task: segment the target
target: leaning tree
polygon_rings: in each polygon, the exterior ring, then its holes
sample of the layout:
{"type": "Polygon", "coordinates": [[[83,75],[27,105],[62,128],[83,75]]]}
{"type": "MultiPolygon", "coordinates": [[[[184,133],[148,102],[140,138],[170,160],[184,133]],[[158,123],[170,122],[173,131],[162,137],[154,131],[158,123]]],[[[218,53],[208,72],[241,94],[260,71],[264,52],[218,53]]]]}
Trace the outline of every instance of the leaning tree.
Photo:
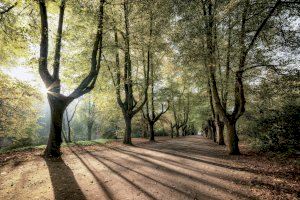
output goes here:
{"type": "Polygon", "coordinates": [[[41,38],[40,45],[39,68],[39,73],[48,91],[47,96],[51,112],[51,124],[48,142],[44,154],[51,157],[58,157],[61,155],[60,148],[62,141],[62,122],[63,114],[67,106],[75,99],[91,91],[94,87],[99,73],[102,50],[103,20],[105,0],[100,0],[98,14],[98,19],[97,32],[94,41],[90,64],[90,70],[88,74],[81,82],[78,86],[70,95],[66,96],[61,93],[60,67],[62,40],[63,24],[66,4],[66,0],[61,0],[60,4],[58,25],[55,45],[54,60],[52,67],[53,67],[53,74],[50,73],[48,67],[48,34],[49,30],[48,25],[47,8],[45,0],[38,0],[41,22],[41,38]]]}

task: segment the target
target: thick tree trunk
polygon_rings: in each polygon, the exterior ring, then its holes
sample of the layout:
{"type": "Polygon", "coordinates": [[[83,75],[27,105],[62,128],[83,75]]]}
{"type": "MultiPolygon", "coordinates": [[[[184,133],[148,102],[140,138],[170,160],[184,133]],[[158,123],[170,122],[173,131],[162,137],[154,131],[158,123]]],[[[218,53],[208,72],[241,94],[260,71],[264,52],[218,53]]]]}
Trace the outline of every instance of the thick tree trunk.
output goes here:
{"type": "Polygon", "coordinates": [[[155,141],[155,137],[154,128],[154,124],[152,123],[149,124],[150,137],[150,141],[155,141]]]}
{"type": "Polygon", "coordinates": [[[125,144],[132,145],[131,139],[131,135],[132,129],[131,124],[132,118],[127,116],[123,117],[125,118],[125,134],[123,139],[123,143],[125,144]]]}
{"type": "Polygon", "coordinates": [[[238,140],[239,140],[237,135],[236,128],[236,123],[235,121],[233,122],[227,122],[226,125],[228,141],[228,146],[229,154],[234,155],[239,155],[240,153],[238,145],[238,140]]]}
{"type": "Polygon", "coordinates": [[[62,126],[63,114],[65,109],[67,105],[66,102],[55,97],[50,94],[48,94],[48,99],[50,107],[51,113],[51,124],[49,136],[47,146],[44,152],[45,156],[52,157],[58,157],[61,155],[60,148],[62,141],[62,126]]]}

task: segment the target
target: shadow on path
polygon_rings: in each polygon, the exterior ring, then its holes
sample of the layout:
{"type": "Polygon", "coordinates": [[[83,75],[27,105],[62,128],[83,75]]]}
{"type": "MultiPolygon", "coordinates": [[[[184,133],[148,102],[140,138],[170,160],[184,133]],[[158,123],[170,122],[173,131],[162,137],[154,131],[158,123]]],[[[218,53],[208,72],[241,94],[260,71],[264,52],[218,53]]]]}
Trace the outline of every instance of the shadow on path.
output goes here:
{"type": "Polygon", "coordinates": [[[45,161],[48,167],[49,172],[52,184],[55,200],[64,200],[68,199],[77,200],[85,200],[86,198],[85,196],[81,190],[76,180],[72,171],[65,163],[61,158],[56,159],[52,159],[44,158],[45,161]]]}

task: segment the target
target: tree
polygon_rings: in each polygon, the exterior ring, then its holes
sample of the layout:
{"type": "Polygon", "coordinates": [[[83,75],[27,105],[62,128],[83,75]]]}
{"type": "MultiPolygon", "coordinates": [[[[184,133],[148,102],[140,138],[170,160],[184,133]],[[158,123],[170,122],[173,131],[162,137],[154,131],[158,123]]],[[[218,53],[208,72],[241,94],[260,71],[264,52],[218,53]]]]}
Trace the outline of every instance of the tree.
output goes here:
{"type": "Polygon", "coordinates": [[[235,75],[235,103],[233,111],[231,114],[226,113],[224,106],[222,105],[217,86],[215,74],[216,68],[216,60],[215,56],[216,46],[213,40],[214,14],[215,16],[214,6],[212,1],[208,1],[208,4],[203,3],[204,16],[207,18],[206,22],[206,26],[207,30],[206,34],[208,65],[209,76],[210,80],[210,84],[213,98],[217,112],[224,118],[227,130],[228,136],[228,148],[230,154],[240,154],[238,143],[238,137],[236,131],[236,123],[240,116],[242,116],[245,111],[245,103],[246,103],[243,84],[243,74],[246,63],[246,59],[249,52],[254,45],[260,33],[263,29],[269,19],[273,14],[282,1],[278,0],[275,4],[269,11],[263,20],[260,24],[250,41],[250,43],[246,44],[246,27],[245,27],[248,15],[248,11],[250,3],[250,1],[246,1],[243,5],[244,9],[242,12],[241,27],[240,31],[239,46],[240,47],[239,56],[238,70],[235,75]]]}
{"type": "Polygon", "coordinates": [[[136,101],[134,96],[133,85],[132,67],[130,47],[130,35],[129,12],[129,1],[125,0],[123,4],[124,19],[125,29],[125,33],[121,31],[124,41],[124,71],[123,73],[124,77],[121,81],[121,66],[120,62],[119,49],[118,50],[119,45],[118,30],[114,27],[114,37],[116,49],[115,52],[116,74],[115,78],[111,71],[111,75],[115,86],[116,92],[117,101],[122,111],[125,122],[125,132],[123,142],[125,144],[132,144],[131,140],[132,124],[132,118],[142,109],[145,104],[147,100],[148,84],[149,73],[149,69],[146,69],[145,79],[144,94],[144,98],[139,102],[136,101]],[[123,81],[125,97],[124,101],[122,100],[121,93],[121,82],[123,81]]]}
{"type": "Polygon", "coordinates": [[[185,89],[184,87],[182,94],[181,92],[179,95],[180,96],[173,96],[174,94],[174,92],[172,96],[172,106],[174,122],[174,126],[176,131],[176,137],[179,137],[180,133],[180,128],[184,127],[188,122],[189,118],[190,106],[190,101],[189,94],[187,94],[187,96],[186,100],[184,99],[185,89]]]}
{"type": "Polygon", "coordinates": [[[69,109],[67,108],[66,107],[65,114],[65,121],[67,125],[67,131],[65,131],[67,134],[67,136],[64,135],[65,139],[66,142],[69,143],[72,141],[71,136],[71,122],[73,119],[75,115],[77,109],[78,103],[79,105],[80,100],[78,100],[72,112],[70,113],[69,109]]]}
{"type": "Polygon", "coordinates": [[[61,0],[59,15],[59,20],[56,38],[53,68],[53,74],[50,74],[48,67],[48,34],[49,30],[48,25],[47,9],[45,0],[39,0],[39,6],[41,21],[41,41],[40,46],[39,69],[39,73],[48,91],[47,97],[51,110],[51,124],[49,137],[45,153],[46,156],[50,156],[57,157],[61,155],[60,146],[62,142],[62,138],[61,134],[62,128],[62,122],[63,114],[67,106],[75,99],[91,91],[95,85],[100,68],[100,65],[102,53],[102,45],[103,23],[104,8],[105,0],[100,0],[99,6],[97,31],[92,52],[90,72],[82,81],[76,89],[68,96],[61,94],[60,71],[61,44],[62,40],[63,23],[66,4],[66,0],[61,0]]]}
{"type": "Polygon", "coordinates": [[[92,131],[94,124],[96,115],[95,104],[92,100],[91,102],[91,98],[89,98],[88,104],[87,119],[86,118],[87,125],[87,140],[91,140],[92,138],[92,131]]]}
{"type": "Polygon", "coordinates": [[[154,71],[153,55],[151,47],[152,42],[153,26],[153,14],[151,10],[150,13],[150,20],[149,37],[150,39],[148,47],[147,58],[147,69],[149,69],[151,75],[150,76],[151,79],[150,84],[151,90],[150,99],[147,91],[146,111],[145,119],[146,118],[147,119],[149,127],[150,135],[150,141],[154,141],[155,134],[154,131],[154,127],[155,123],[159,120],[162,115],[168,111],[169,107],[169,105],[164,110],[164,106],[162,103],[161,108],[161,112],[157,114],[155,113],[155,109],[154,94],[155,96],[154,89],[154,84],[155,80],[154,75],[154,71]],[[148,105],[150,104],[151,106],[148,105]]]}

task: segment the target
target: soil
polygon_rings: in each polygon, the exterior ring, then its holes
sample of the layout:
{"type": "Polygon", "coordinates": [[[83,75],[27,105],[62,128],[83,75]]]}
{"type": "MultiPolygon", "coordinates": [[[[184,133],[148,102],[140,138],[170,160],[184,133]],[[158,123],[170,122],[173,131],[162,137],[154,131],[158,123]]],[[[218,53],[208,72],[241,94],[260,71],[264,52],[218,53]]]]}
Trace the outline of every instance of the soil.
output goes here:
{"type": "Polygon", "coordinates": [[[103,145],[66,147],[62,148],[63,154],[62,159],[46,159],[41,156],[42,150],[37,150],[0,155],[0,199],[6,200],[11,199],[17,200],[36,199],[55,199],[59,200],[68,199],[76,200],[83,199],[97,200],[102,199],[138,200],[147,199],[159,199],[163,200],[176,199],[180,200],[189,199],[196,200],[239,199],[300,199],[300,176],[299,165],[295,162],[295,158],[281,160],[248,152],[245,146],[241,145],[241,149],[244,154],[239,156],[233,156],[227,155],[226,146],[219,146],[211,141],[200,136],[190,136],[173,139],[159,136],[156,142],[149,142],[145,139],[133,139],[135,146],[126,146],[118,142],[103,145]]]}

